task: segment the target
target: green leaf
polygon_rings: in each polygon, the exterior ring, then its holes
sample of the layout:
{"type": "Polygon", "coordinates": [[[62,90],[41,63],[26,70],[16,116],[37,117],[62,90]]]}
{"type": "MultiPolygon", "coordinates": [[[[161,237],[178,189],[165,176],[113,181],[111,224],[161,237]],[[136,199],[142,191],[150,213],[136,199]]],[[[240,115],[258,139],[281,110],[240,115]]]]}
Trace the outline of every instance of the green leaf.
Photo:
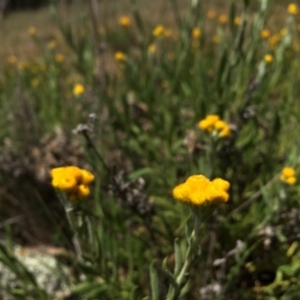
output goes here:
{"type": "Polygon", "coordinates": [[[178,237],[177,239],[176,237],[174,244],[175,258],[175,265],[174,274],[176,278],[178,274],[179,274],[182,266],[182,255],[180,246],[178,237]]]}
{"type": "Polygon", "coordinates": [[[157,271],[155,265],[155,261],[153,261],[150,266],[150,277],[151,295],[151,299],[154,300],[159,300],[159,293],[158,276],[157,271]]]}

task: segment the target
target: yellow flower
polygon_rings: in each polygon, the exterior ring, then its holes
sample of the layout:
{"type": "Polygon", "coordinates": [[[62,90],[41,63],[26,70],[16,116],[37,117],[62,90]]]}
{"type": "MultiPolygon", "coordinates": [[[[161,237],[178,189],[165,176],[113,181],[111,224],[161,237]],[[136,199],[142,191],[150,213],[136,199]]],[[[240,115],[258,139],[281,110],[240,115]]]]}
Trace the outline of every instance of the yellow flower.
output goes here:
{"type": "Polygon", "coordinates": [[[289,4],[287,8],[287,12],[292,15],[294,15],[298,14],[298,6],[294,3],[290,3],[292,4],[289,4]]]}
{"type": "Polygon", "coordinates": [[[241,18],[239,17],[235,17],[234,19],[234,23],[236,26],[240,25],[241,21],[241,18]]]}
{"type": "Polygon", "coordinates": [[[57,41],[53,39],[54,40],[50,40],[47,45],[48,48],[50,49],[54,49],[57,45],[57,41]]]}
{"type": "Polygon", "coordinates": [[[64,62],[65,58],[63,54],[59,54],[59,53],[55,55],[55,60],[57,63],[61,63],[64,62]]]}
{"type": "Polygon", "coordinates": [[[184,203],[192,205],[199,206],[205,204],[220,202],[227,202],[229,198],[229,194],[227,192],[230,186],[229,182],[220,178],[215,179],[211,181],[202,175],[192,175],[183,183],[176,186],[173,190],[173,197],[177,200],[184,203]]]}
{"type": "Polygon", "coordinates": [[[126,57],[126,56],[123,52],[119,51],[118,50],[115,54],[115,60],[119,61],[120,62],[125,61],[126,57]]]}
{"type": "Polygon", "coordinates": [[[210,19],[215,19],[216,17],[216,12],[213,10],[209,10],[207,13],[207,17],[210,19]]]}
{"type": "Polygon", "coordinates": [[[217,115],[207,115],[205,119],[201,120],[198,124],[199,128],[204,131],[211,132],[214,128],[216,122],[220,120],[220,117],[217,115]]]}
{"type": "Polygon", "coordinates": [[[33,87],[37,87],[39,84],[39,79],[37,78],[35,78],[31,80],[31,84],[33,87]]]}
{"type": "Polygon", "coordinates": [[[230,126],[225,122],[221,120],[220,120],[216,122],[214,126],[215,128],[219,133],[219,137],[229,137],[231,133],[230,126]]]}
{"type": "Polygon", "coordinates": [[[214,35],[213,38],[213,42],[216,44],[220,43],[220,37],[218,35],[214,35]]]}
{"type": "Polygon", "coordinates": [[[269,45],[272,47],[276,46],[281,39],[281,35],[279,34],[275,34],[271,36],[268,40],[269,45]]]}
{"type": "Polygon", "coordinates": [[[230,136],[231,134],[230,126],[225,122],[221,120],[220,119],[218,115],[207,115],[205,119],[201,120],[198,124],[199,128],[204,131],[211,133],[216,134],[220,137],[225,138],[230,136]]]}
{"type": "Polygon", "coordinates": [[[155,53],[156,49],[156,45],[154,44],[150,44],[148,47],[148,52],[152,54],[155,53]]]}
{"type": "Polygon", "coordinates": [[[90,193],[89,185],[94,181],[94,175],[87,170],[81,169],[75,166],[67,166],[65,167],[61,167],[52,169],[51,171],[52,183],[51,181],[53,187],[66,193],[71,201],[76,201],[82,198],[87,197],[90,193]]]}
{"type": "Polygon", "coordinates": [[[78,96],[84,93],[85,91],[85,89],[83,85],[81,84],[76,84],[73,88],[73,94],[76,96],[78,96]]]}
{"type": "Polygon", "coordinates": [[[202,33],[200,28],[196,27],[195,26],[192,30],[192,38],[194,39],[198,39],[200,38],[202,33]]]}
{"type": "Polygon", "coordinates": [[[129,27],[131,24],[131,20],[129,16],[121,16],[118,21],[119,25],[121,25],[123,27],[129,27]]]}
{"type": "Polygon", "coordinates": [[[32,26],[28,28],[28,34],[33,37],[34,36],[36,35],[36,28],[32,26]]]}
{"type": "Polygon", "coordinates": [[[265,63],[269,64],[272,63],[273,59],[273,56],[270,54],[266,54],[264,57],[264,59],[265,63]]]}
{"type": "Polygon", "coordinates": [[[173,34],[173,33],[172,29],[164,28],[164,36],[168,38],[172,36],[173,34]]]}
{"type": "Polygon", "coordinates": [[[17,66],[18,66],[19,71],[20,70],[24,70],[27,66],[28,65],[27,62],[21,61],[20,61],[17,66]]]}
{"type": "Polygon", "coordinates": [[[267,29],[263,29],[260,33],[260,34],[261,39],[268,39],[269,38],[271,34],[269,30],[267,29]]]}
{"type": "Polygon", "coordinates": [[[12,64],[16,64],[17,62],[17,57],[13,55],[11,55],[6,58],[7,63],[12,64]]]}
{"type": "Polygon", "coordinates": [[[281,181],[282,181],[290,185],[294,185],[295,184],[297,180],[296,175],[296,173],[294,169],[290,167],[284,167],[283,169],[280,177],[281,181]]]}
{"type": "Polygon", "coordinates": [[[219,16],[218,21],[220,24],[226,24],[228,21],[228,17],[225,15],[223,14],[219,16]]]}
{"type": "Polygon", "coordinates": [[[159,25],[155,27],[152,32],[153,36],[158,37],[162,36],[163,35],[165,30],[164,26],[160,25],[159,25]]]}

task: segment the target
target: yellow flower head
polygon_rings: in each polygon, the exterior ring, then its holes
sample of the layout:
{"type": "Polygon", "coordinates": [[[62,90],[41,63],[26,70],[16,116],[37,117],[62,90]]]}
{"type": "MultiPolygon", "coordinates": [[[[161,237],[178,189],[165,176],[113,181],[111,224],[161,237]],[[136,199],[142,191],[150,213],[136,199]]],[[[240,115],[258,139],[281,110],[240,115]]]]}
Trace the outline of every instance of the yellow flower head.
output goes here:
{"type": "Polygon", "coordinates": [[[217,130],[219,133],[219,137],[229,137],[231,133],[230,126],[225,122],[221,120],[220,120],[216,122],[214,126],[215,130],[217,130]]]}
{"type": "Polygon", "coordinates": [[[115,54],[115,60],[116,60],[120,62],[121,62],[125,61],[126,57],[126,56],[123,52],[119,51],[118,50],[115,54]]]}
{"type": "Polygon", "coordinates": [[[290,167],[284,167],[283,169],[280,177],[281,181],[282,181],[290,185],[294,185],[295,184],[297,180],[296,175],[296,173],[294,169],[290,167]]]}
{"type": "Polygon", "coordinates": [[[279,34],[276,34],[272,35],[268,40],[268,44],[269,42],[270,47],[274,47],[275,46],[279,43],[281,39],[281,35],[279,34]]]}
{"type": "Polygon", "coordinates": [[[35,36],[37,31],[35,27],[32,26],[28,28],[28,34],[33,37],[34,36],[35,36]]]}
{"type": "Polygon", "coordinates": [[[168,28],[164,28],[164,36],[168,38],[172,37],[173,35],[173,30],[168,28]]]}
{"type": "Polygon", "coordinates": [[[75,201],[79,199],[87,197],[90,193],[89,185],[94,181],[94,175],[87,170],[81,169],[75,166],[68,166],[64,167],[55,168],[51,170],[52,184],[53,187],[66,193],[67,193],[71,201],[75,201]]]}
{"type": "Polygon", "coordinates": [[[31,80],[31,84],[33,87],[37,87],[38,86],[40,82],[38,78],[35,78],[31,80]]]}
{"type": "Polygon", "coordinates": [[[160,25],[159,25],[155,27],[152,32],[153,36],[158,37],[162,36],[163,35],[165,30],[164,26],[160,25]]]}
{"type": "Polygon", "coordinates": [[[156,45],[152,43],[152,45],[151,43],[148,47],[148,52],[152,54],[155,53],[156,49],[156,45]]]}
{"type": "Polygon", "coordinates": [[[18,61],[16,56],[12,55],[11,55],[7,57],[6,58],[6,62],[13,65],[14,64],[18,63],[16,62],[18,61]]]}
{"type": "Polygon", "coordinates": [[[260,34],[261,39],[268,39],[269,38],[271,34],[269,30],[267,29],[263,29],[260,33],[260,34]]]}
{"type": "Polygon", "coordinates": [[[63,54],[61,54],[57,53],[55,56],[55,60],[57,63],[61,63],[64,62],[65,58],[63,54]]]}
{"type": "Polygon", "coordinates": [[[212,41],[216,44],[219,44],[221,39],[220,38],[218,35],[214,35],[212,40],[214,40],[212,41]]]}
{"type": "Polygon", "coordinates": [[[219,178],[211,181],[202,175],[192,175],[183,183],[176,186],[173,190],[173,197],[177,200],[184,203],[192,205],[199,206],[205,204],[220,202],[227,202],[229,198],[229,194],[227,192],[230,186],[230,183],[224,180],[219,178]]]}
{"type": "Polygon", "coordinates": [[[196,27],[194,27],[192,31],[192,38],[195,39],[199,39],[201,36],[202,32],[200,28],[196,27]]]}
{"type": "Polygon", "coordinates": [[[226,122],[222,121],[218,115],[207,115],[205,119],[201,120],[198,124],[199,128],[202,130],[206,132],[213,133],[217,133],[219,137],[229,137],[231,133],[230,127],[226,122]]]}
{"type": "Polygon", "coordinates": [[[264,59],[265,63],[269,64],[272,63],[273,59],[273,56],[270,54],[266,54],[264,57],[264,59]]]}
{"type": "Polygon", "coordinates": [[[50,49],[54,49],[57,45],[57,41],[53,39],[49,41],[47,45],[48,48],[50,49]]]}
{"type": "Polygon", "coordinates": [[[294,15],[298,14],[299,8],[298,10],[298,6],[294,3],[290,3],[287,8],[287,12],[292,15],[294,15]]]}
{"type": "Polygon", "coordinates": [[[216,13],[214,10],[209,10],[207,13],[207,17],[212,20],[213,19],[215,19],[217,14],[216,13]]]}
{"type": "Polygon", "coordinates": [[[240,25],[241,21],[241,18],[239,17],[235,17],[234,19],[234,23],[236,26],[240,25]]]}
{"type": "Polygon", "coordinates": [[[121,16],[118,21],[119,25],[121,25],[123,27],[129,27],[131,24],[131,20],[129,16],[121,16]]]}
{"type": "Polygon", "coordinates": [[[199,128],[204,131],[211,132],[214,128],[216,122],[220,120],[220,117],[217,115],[207,115],[205,119],[201,120],[198,124],[199,128]]]}
{"type": "Polygon", "coordinates": [[[228,18],[227,15],[222,14],[222,15],[219,16],[218,21],[219,23],[224,25],[225,24],[228,22],[228,18]]]}
{"type": "Polygon", "coordinates": [[[81,84],[76,84],[73,88],[73,94],[76,96],[82,95],[85,91],[85,89],[83,85],[81,84]]]}

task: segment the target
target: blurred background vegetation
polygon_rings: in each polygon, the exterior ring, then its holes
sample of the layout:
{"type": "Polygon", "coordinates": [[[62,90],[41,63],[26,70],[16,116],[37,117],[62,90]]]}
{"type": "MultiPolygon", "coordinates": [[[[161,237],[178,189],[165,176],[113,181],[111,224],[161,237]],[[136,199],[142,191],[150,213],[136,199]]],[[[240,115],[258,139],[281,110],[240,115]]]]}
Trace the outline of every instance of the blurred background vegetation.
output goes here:
{"type": "Polygon", "coordinates": [[[1,20],[0,38],[1,42],[0,105],[0,259],[17,277],[20,283],[12,286],[5,282],[0,286],[16,299],[178,299],[298,299],[300,269],[299,204],[300,189],[297,179],[299,172],[299,106],[300,25],[299,12],[287,11],[287,1],[148,1],[144,0],[100,1],[10,1],[1,20]],[[199,173],[211,178],[220,177],[230,181],[230,200],[209,213],[204,208],[199,229],[199,248],[189,269],[178,285],[178,270],[186,264],[190,242],[188,236],[193,226],[191,208],[173,200],[172,189],[191,175],[199,173]],[[91,171],[96,177],[90,198],[75,206],[72,212],[73,225],[51,184],[50,169],[65,165],[74,165],[91,171]],[[29,249],[43,246],[49,253],[53,246],[59,252],[57,276],[68,291],[58,296],[44,287],[33,270],[23,265],[22,255],[16,254],[14,244],[29,249]],[[210,114],[216,114],[230,126],[230,135],[225,139],[201,130],[196,124],[210,114]],[[296,183],[290,184],[280,178],[284,166],[295,170],[296,183]],[[83,256],[78,259],[78,244],[83,256]],[[171,286],[177,291],[172,297],[171,286]]]}

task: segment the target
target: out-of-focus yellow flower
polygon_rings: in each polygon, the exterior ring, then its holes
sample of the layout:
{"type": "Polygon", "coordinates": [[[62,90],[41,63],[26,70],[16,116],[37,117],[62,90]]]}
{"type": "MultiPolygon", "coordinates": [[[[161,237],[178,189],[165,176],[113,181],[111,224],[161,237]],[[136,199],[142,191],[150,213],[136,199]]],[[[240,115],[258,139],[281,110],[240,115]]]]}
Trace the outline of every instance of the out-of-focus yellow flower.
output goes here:
{"type": "Polygon", "coordinates": [[[13,55],[9,55],[11,56],[6,57],[6,62],[13,65],[17,63],[17,57],[13,55]]]}
{"type": "Polygon", "coordinates": [[[287,35],[287,29],[286,28],[282,28],[279,33],[281,33],[279,34],[283,37],[287,35]]]}
{"type": "Polygon", "coordinates": [[[123,15],[125,16],[121,16],[118,21],[119,25],[120,25],[124,27],[129,27],[131,24],[131,20],[129,16],[127,16],[123,15]]]}
{"type": "Polygon", "coordinates": [[[168,38],[172,37],[173,33],[173,30],[168,28],[165,28],[164,31],[164,36],[168,38]]]}
{"type": "Polygon", "coordinates": [[[35,27],[32,26],[28,28],[28,34],[33,37],[34,36],[36,36],[36,33],[37,31],[35,27]]]}
{"type": "Polygon", "coordinates": [[[152,54],[156,52],[156,45],[154,44],[150,44],[148,47],[148,52],[152,54]]]}
{"type": "Polygon", "coordinates": [[[28,65],[27,62],[21,61],[20,61],[17,66],[18,66],[19,71],[20,70],[24,70],[27,66],[28,65]]]}
{"type": "Polygon", "coordinates": [[[225,122],[219,119],[221,118],[217,115],[207,115],[205,119],[201,120],[198,124],[199,128],[204,131],[210,133],[215,134],[220,137],[223,138],[229,137],[231,134],[230,126],[225,122]]]}
{"type": "Polygon", "coordinates": [[[204,131],[211,132],[213,130],[216,123],[216,122],[220,120],[220,117],[217,115],[207,115],[205,119],[201,120],[198,124],[199,128],[204,131]]]}
{"type": "Polygon", "coordinates": [[[225,138],[230,136],[231,134],[230,126],[225,122],[221,120],[220,120],[216,122],[214,128],[215,126],[215,130],[218,131],[219,135],[219,137],[223,137],[225,138]]]}
{"type": "Polygon", "coordinates": [[[76,96],[82,95],[85,91],[85,89],[83,85],[81,84],[76,84],[73,88],[73,94],[76,96]]]}
{"type": "Polygon", "coordinates": [[[225,24],[228,22],[228,18],[227,15],[223,14],[219,16],[218,21],[219,23],[224,25],[225,24]]]}
{"type": "Polygon", "coordinates": [[[294,15],[298,14],[299,8],[298,10],[298,6],[294,3],[290,3],[287,8],[287,12],[292,15],[294,15]]]}
{"type": "Polygon", "coordinates": [[[159,25],[155,27],[152,32],[153,36],[158,37],[162,37],[160,36],[164,35],[165,30],[164,26],[160,25],[159,25]]]}
{"type": "Polygon", "coordinates": [[[236,26],[240,25],[241,21],[241,18],[237,16],[237,17],[234,18],[234,23],[236,26]]]}
{"type": "Polygon", "coordinates": [[[202,32],[200,28],[199,27],[195,27],[192,29],[192,33],[191,34],[193,39],[199,39],[201,36],[202,32]]]}
{"type": "Polygon", "coordinates": [[[64,62],[65,58],[66,57],[62,54],[58,53],[55,55],[55,60],[57,63],[61,63],[64,62]]]}
{"type": "Polygon", "coordinates": [[[270,47],[274,47],[278,44],[281,39],[281,38],[280,34],[276,34],[272,35],[268,40],[268,44],[269,42],[270,47]]]}
{"type": "Polygon", "coordinates": [[[273,56],[270,54],[266,54],[265,56],[264,54],[264,59],[265,63],[269,64],[273,62],[273,56]]]}
{"type": "Polygon", "coordinates": [[[217,14],[216,13],[214,10],[209,10],[207,13],[207,17],[210,19],[215,19],[217,14]]]}
{"type": "Polygon", "coordinates": [[[121,52],[122,51],[117,51],[114,56],[116,58],[114,59],[120,62],[125,61],[126,57],[125,53],[121,52]]]}
{"type": "Polygon", "coordinates": [[[283,169],[280,177],[281,181],[282,181],[290,185],[294,185],[297,181],[295,169],[294,169],[290,167],[284,167],[283,169]]]}
{"type": "Polygon", "coordinates": [[[260,34],[261,39],[268,39],[269,38],[271,34],[269,30],[267,29],[263,29],[260,33],[260,34]]]}
{"type": "Polygon", "coordinates": [[[57,45],[57,41],[53,39],[54,40],[50,40],[47,45],[48,48],[50,49],[54,49],[57,45]]]}
{"type": "Polygon", "coordinates": [[[211,204],[223,202],[227,202],[229,198],[228,190],[230,187],[230,183],[227,181],[220,178],[215,179],[211,181],[202,175],[192,175],[183,183],[176,186],[173,190],[173,197],[177,200],[184,203],[196,206],[200,206],[206,204],[211,204]]]}
{"type": "Polygon", "coordinates": [[[75,166],[68,166],[62,167],[52,169],[51,171],[52,183],[51,181],[53,187],[66,193],[71,201],[76,201],[81,199],[87,197],[90,193],[89,185],[94,181],[94,175],[90,172],[86,170],[79,168],[75,166]]]}
{"type": "Polygon", "coordinates": [[[213,41],[215,44],[219,44],[220,42],[220,37],[218,35],[214,35],[213,37],[213,41]]]}
{"type": "Polygon", "coordinates": [[[33,87],[37,87],[38,86],[40,82],[38,78],[35,78],[31,80],[31,84],[33,87]]]}

